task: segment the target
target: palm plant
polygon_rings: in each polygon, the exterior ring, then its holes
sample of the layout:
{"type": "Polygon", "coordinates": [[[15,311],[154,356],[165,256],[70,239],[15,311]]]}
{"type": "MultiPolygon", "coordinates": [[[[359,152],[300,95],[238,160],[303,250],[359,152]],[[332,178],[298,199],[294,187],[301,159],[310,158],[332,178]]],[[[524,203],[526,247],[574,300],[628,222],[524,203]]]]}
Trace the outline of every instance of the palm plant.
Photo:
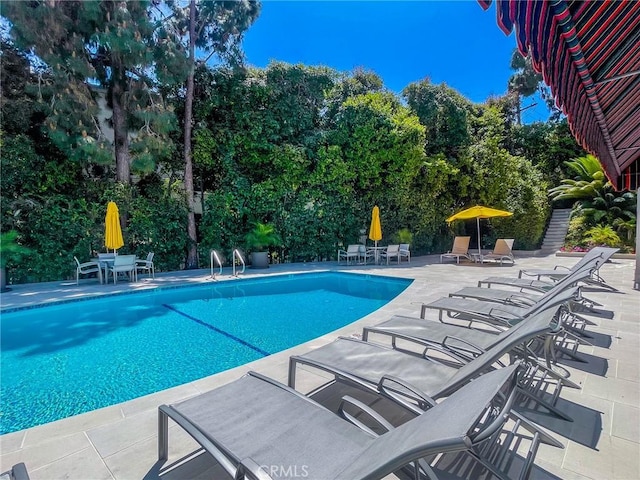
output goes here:
{"type": "Polygon", "coordinates": [[[566,166],[576,174],[575,179],[563,179],[560,185],[549,190],[549,196],[555,201],[567,199],[578,201],[572,215],[584,215],[595,223],[605,223],[610,224],[619,223],[618,219],[635,224],[636,195],[632,192],[616,192],[606,177],[599,161],[591,154],[564,163],[566,166]]]}

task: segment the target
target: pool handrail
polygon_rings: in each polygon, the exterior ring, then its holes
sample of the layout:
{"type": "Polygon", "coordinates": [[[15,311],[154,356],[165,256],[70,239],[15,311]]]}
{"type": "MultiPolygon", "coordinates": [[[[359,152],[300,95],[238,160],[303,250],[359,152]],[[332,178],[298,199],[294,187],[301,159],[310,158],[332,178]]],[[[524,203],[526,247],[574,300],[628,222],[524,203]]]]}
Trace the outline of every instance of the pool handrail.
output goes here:
{"type": "Polygon", "coordinates": [[[233,252],[232,273],[232,275],[236,277],[245,272],[246,265],[244,259],[242,255],[238,249],[234,249],[233,252]],[[237,273],[236,270],[236,259],[240,262],[242,266],[242,270],[241,271],[237,273]]]}
{"type": "Polygon", "coordinates": [[[220,259],[218,252],[215,250],[211,250],[210,254],[211,272],[211,278],[216,281],[216,273],[214,273],[214,270],[215,262],[217,262],[219,267],[219,271],[218,274],[221,275],[222,273],[222,262],[220,259]]]}

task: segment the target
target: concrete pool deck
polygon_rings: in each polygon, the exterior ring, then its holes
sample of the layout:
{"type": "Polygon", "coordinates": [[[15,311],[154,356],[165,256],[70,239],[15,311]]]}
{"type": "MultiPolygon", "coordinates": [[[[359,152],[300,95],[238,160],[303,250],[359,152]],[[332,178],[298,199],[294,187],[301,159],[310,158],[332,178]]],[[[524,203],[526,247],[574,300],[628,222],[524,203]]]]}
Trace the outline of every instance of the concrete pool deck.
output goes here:
{"type": "MultiPolygon", "coordinates": [[[[286,383],[289,356],[303,353],[333,340],[338,336],[359,334],[363,326],[379,323],[394,314],[418,316],[421,303],[434,300],[465,286],[475,286],[479,280],[488,276],[516,276],[520,268],[549,268],[557,264],[571,267],[578,259],[552,256],[538,257],[518,252],[516,266],[439,263],[439,256],[416,257],[408,264],[384,266],[342,266],[333,262],[274,265],[266,271],[246,270],[244,277],[296,272],[335,270],[415,279],[412,285],[390,303],[358,321],[307,343],[225,372],[119,404],[25,430],[0,436],[0,472],[19,462],[25,462],[32,480],[47,479],[144,479],[227,478],[207,455],[195,453],[197,446],[181,429],[170,423],[170,460],[162,464],[157,463],[157,407],[164,403],[173,403],[211,389],[235,379],[251,369],[286,383]]],[[[579,347],[589,363],[567,366],[572,380],[582,385],[582,390],[564,388],[557,406],[576,420],[571,423],[547,417],[540,424],[565,445],[564,450],[541,445],[532,478],[614,480],[634,480],[640,477],[640,292],[632,289],[635,264],[633,260],[615,259],[601,268],[601,275],[621,293],[585,289],[585,296],[603,304],[605,309],[615,312],[613,318],[587,317],[597,324],[587,329],[597,334],[594,347],[579,347]]],[[[12,291],[1,295],[1,308],[5,309],[169,285],[195,284],[212,281],[208,270],[160,273],[154,281],[142,276],[137,283],[120,282],[116,285],[100,285],[94,280],[76,282],[55,282],[12,286],[12,291]]],[[[233,281],[228,267],[219,281],[233,281]]]]}

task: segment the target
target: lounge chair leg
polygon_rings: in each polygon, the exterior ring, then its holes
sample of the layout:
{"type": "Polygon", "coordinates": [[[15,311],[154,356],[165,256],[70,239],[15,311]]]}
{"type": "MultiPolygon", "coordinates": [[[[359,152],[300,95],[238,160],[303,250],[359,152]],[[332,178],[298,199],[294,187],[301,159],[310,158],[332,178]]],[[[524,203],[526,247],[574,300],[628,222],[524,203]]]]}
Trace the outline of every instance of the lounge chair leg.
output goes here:
{"type": "Polygon", "coordinates": [[[158,460],[162,461],[166,461],[168,458],[168,416],[160,408],[158,411],[158,460]]]}

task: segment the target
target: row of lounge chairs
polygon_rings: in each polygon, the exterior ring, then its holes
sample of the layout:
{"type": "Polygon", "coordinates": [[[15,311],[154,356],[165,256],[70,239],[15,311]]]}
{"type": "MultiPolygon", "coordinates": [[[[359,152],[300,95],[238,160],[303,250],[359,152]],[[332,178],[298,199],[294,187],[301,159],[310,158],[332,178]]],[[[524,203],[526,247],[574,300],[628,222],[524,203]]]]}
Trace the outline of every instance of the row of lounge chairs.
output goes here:
{"type": "Polygon", "coordinates": [[[305,478],[328,479],[381,479],[393,473],[402,478],[529,478],[540,443],[562,448],[561,443],[523,415],[527,408],[542,409],[568,422],[572,419],[554,405],[564,387],[581,388],[564,374],[555,371],[552,364],[567,351],[567,342],[583,343],[586,333],[578,325],[574,305],[594,305],[580,295],[580,285],[598,277],[597,270],[616,250],[601,248],[558,281],[535,279],[549,287],[542,291],[515,284],[524,294],[485,288],[491,294],[484,300],[478,293],[464,305],[452,306],[450,299],[461,299],[455,295],[424,305],[421,317],[397,316],[363,330],[362,340],[343,337],[307,353],[290,357],[288,386],[253,372],[231,383],[176,404],[159,406],[159,460],[164,461],[168,458],[169,418],[182,427],[235,479],[305,478]],[[300,375],[308,374],[310,369],[322,372],[323,383],[305,394],[296,388],[300,375]],[[431,308],[441,312],[437,321],[423,318],[431,308]],[[479,322],[481,328],[469,328],[479,322]]]}
{"type": "Polygon", "coordinates": [[[498,262],[502,265],[504,261],[515,265],[515,258],[512,251],[514,242],[514,239],[497,239],[493,251],[483,254],[480,250],[477,254],[469,252],[470,236],[455,236],[451,251],[441,254],[440,259],[441,263],[446,259],[455,259],[459,265],[461,258],[476,262],[498,262]]]}

